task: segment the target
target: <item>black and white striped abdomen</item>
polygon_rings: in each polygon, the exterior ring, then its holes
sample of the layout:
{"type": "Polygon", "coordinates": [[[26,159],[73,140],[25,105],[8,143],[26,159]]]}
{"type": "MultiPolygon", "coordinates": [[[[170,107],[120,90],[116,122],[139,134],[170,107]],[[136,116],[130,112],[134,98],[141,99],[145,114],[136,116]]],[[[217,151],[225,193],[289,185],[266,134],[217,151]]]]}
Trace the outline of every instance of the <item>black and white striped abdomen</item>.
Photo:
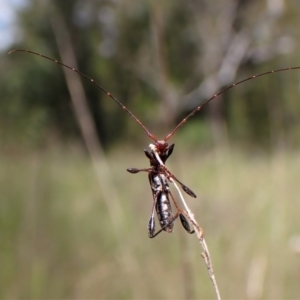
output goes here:
{"type": "Polygon", "coordinates": [[[162,174],[149,173],[149,178],[151,186],[151,187],[156,203],[155,209],[156,209],[157,216],[159,220],[161,228],[166,231],[168,232],[172,232],[173,230],[172,210],[169,198],[169,187],[166,176],[162,174]]]}
{"type": "Polygon", "coordinates": [[[172,232],[173,230],[172,214],[172,210],[169,198],[168,197],[169,194],[166,192],[160,192],[158,196],[156,206],[156,210],[160,225],[162,229],[168,232],[172,232]]]}

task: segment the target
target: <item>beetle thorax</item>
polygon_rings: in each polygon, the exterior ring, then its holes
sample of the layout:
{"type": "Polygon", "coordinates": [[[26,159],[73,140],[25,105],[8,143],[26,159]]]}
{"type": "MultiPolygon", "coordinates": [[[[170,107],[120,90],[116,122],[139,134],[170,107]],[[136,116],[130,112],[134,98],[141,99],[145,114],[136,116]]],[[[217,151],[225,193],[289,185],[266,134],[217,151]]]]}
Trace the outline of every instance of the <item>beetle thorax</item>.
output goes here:
{"type": "Polygon", "coordinates": [[[155,141],[155,144],[150,144],[149,146],[151,150],[156,152],[160,155],[165,152],[168,147],[168,143],[164,140],[159,140],[155,141]]]}

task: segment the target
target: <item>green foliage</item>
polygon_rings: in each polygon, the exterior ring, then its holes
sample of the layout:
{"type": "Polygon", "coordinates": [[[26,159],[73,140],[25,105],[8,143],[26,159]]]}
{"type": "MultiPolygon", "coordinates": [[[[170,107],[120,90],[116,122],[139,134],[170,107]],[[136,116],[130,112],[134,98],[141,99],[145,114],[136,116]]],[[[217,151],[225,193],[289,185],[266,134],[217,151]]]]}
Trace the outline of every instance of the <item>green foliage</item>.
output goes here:
{"type": "MultiPolygon", "coordinates": [[[[82,138],[61,67],[42,59],[23,53],[1,53],[0,100],[0,187],[3,199],[0,203],[0,298],[212,298],[213,293],[195,238],[187,235],[176,221],[174,234],[162,234],[153,241],[148,239],[146,227],[151,209],[152,199],[146,176],[131,176],[125,171],[127,167],[147,167],[143,153],[136,150],[139,144],[145,145],[146,136],[138,125],[114,102],[88,81],[82,81],[100,141],[110,149],[109,171],[97,175],[110,181],[106,196],[82,147],[82,138]]],[[[299,65],[299,4],[294,1],[285,2],[281,12],[268,1],[143,1],[139,0],[113,1],[45,1],[31,0],[26,8],[18,12],[19,39],[13,47],[33,50],[58,59],[61,52],[57,46],[57,32],[63,32],[63,26],[56,20],[63,20],[71,41],[62,49],[70,53],[68,46],[74,52],[79,69],[93,78],[131,110],[160,139],[195,107],[232,82],[272,69],[299,65]],[[239,58],[239,49],[248,43],[245,53],[239,58]],[[237,38],[243,38],[233,47],[237,38]],[[196,97],[188,96],[197,91],[196,97]],[[217,90],[210,91],[211,84],[217,90]]],[[[169,160],[170,170],[197,193],[198,199],[189,201],[206,235],[223,298],[296,298],[299,294],[297,249],[290,242],[299,240],[298,192],[299,154],[294,149],[300,145],[299,70],[261,77],[238,86],[212,102],[190,119],[172,139],[176,144],[173,163],[169,160]],[[248,151],[238,151],[233,144],[248,151]]],[[[104,158],[99,162],[100,168],[106,165],[104,158]]]]}
{"type": "MultiPolygon", "coordinates": [[[[295,4],[289,3],[285,6],[282,17],[274,17],[273,31],[268,32],[269,26],[267,19],[263,22],[264,15],[270,12],[257,1],[235,7],[233,2],[209,2],[202,1],[194,2],[176,1],[161,3],[134,0],[123,2],[104,1],[98,2],[74,1],[37,1],[31,0],[25,9],[19,11],[19,27],[22,31],[20,42],[13,48],[27,48],[57,58],[59,54],[56,43],[53,22],[59,27],[56,17],[62,17],[68,31],[80,70],[94,78],[132,110],[149,128],[160,135],[166,129],[172,128],[176,122],[204,99],[194,99],[193,104],[184,102],[184,95],[198,88],[200,83],[215,74],[230,53],[229,45],[239,29],[251,43],[248,53],[237,67],[238,74],[236,78],[241,79],[253,74],[289,65],[296,65],[298,60],[296,32],[291,30],[299,21],[296,15],[295,4]],[[226,18],[225,10],[232,6],[236,9],[230,19],[226,18]],[[279,55],[285,51],[290,55],[279,55]]],[[[16,53],[8,57],[6,53],[2,53],[0,63],[5,73],[0,79],[1,96],[0,112],[0,137],[6,143],[26,143],[36,145],[47,144],[55,136],[58,140],[81,139],[64,77],[59,67],[44,60],[21,53],[16,53]]],[[[299,71],[294,71],[260,78],[236,88],[219,99],[223,108],[220,116],[215,116],[208,110],[197,113],[206,115],[216,123],[220,117],[228,126],[229,133],[234,139],[269,145],[274,139],[276,127],[270,120],[281,113],[281,126],[287,143],[291,145],[299,144],[299,121],[297,116],[299,71]]],[[[141,139],[140,128],[115,104],[89,82],[83,80],[85,89],[100,140],[106,145],[111,145],[123,139],[132,140],[141,139]]],[[[216,89],[224,87],[221,83],[216,89]]]]}
{"type": "MultiPolygon", "coordinates": [[[[64,74],[59,66],[46,60],[23,53],[1,53],[0,100],[0,185],[2,199],[0,213],[0,298],[213,298],[213,293],[195,238],[185,234],[177,221],[173,235],[162,234],[153,241],[147,238],[146,228],[152,204],[152,198],[146,176],[128,175],[125,168],[147,166],[143,153],[136,150],[147,138],[138,125],[114,102],[88,81],[82,81],[99,139],[110,151],[108,162],[111,170],[101,175],[112,178],[113,183],[107,197],[101,189],[82,145],[82,139],[64,74]]],[[[235,81],[269,70],[299,65],[299,8],[295,1],[284,2],[284,8],[267,6],[271,1],[115,1],[46,1],[30,0],[26,8],[18,12],[19,39],[13,47],[33,50],[58,59],[60,54],[56,39],[62,30],[57,19],[64,22],[71,41],[63,40],[74,52],[79,69],[93,78],[131,110],[160,139],[195,107],[218,91],[209,92],[211,83],[218,90],[235,81]],[[242,57],[237,56],[246,39],[248,45],[242,57]],[[193,99],[186,97],[196,91],[200,92],[193,99]],[[233,46],[236,39],[242,37],[242,41],[233,46]]],[[[299,225],[297,192],[300,158],[295,148],[300,145],[299,90],[300,70],[269,75],[247,82],[227,92],[201,110],[178,131],[172,140],[177,144],[174,159],[167,162],[175,174],[198,194],[198,199],[189,201],[206,235],[223,298],[294,298],[299,295],[298,280],[297,247],[291,248],[289,242],[297,239],[299,225]],[[239,151],[231,145],[238,145],[247,152],[239,151]]]]}

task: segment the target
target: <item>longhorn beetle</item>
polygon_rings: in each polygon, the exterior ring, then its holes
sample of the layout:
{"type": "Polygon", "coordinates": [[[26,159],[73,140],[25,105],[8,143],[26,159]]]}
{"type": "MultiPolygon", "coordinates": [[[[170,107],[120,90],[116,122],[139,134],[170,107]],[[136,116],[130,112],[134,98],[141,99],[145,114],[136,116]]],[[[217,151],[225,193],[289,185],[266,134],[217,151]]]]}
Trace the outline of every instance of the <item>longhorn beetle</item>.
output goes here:
{"type": "Polygon", "coordinates": [[[168,145],[167,142],[185,122],[197,112],[201,110],[203,106],[228,90],[238,85],[250,80],[266,75],[283,71],[300,69],[300,67],[291,67],[269,71],[256,75],[247,78],[231,85],[222,90],[191,111],[185,118],[181,120],[175,128],[171,132],[167,134],[163,140],[158,140],[155,135],[150,132],[136,116],[115,97],[98,83],[80,71],[61,62],[38,53],[32,51],[20,49],[9,51],[9,54],[16,52],[24,52],[39,56],[58,64],[77,73],[90,81],[109,97],[115,101],[122,109],[126,111],[145,132],[149,138],[155,142],[149,145],[150,151],[144,150],[146,156],[150,162],[150,168],[139,169],[137,168],[128,168],[127,171],[133,174],[143,171],[148,173],[148,177],[153,197],[153,203],[151,215],[148,224],[148,234],[150,238],[153,238],[163,231],[169,232],[169,233],[173,231],[173,222],[179,217],[183,227],[189,233],[195,232],[191,228],[185,216],[186,212],[178,206],[169,188],[168,181],[176,181],[186,193],[192,197],[196,198],[195,193],[189,188],[177,179],[164,165],[166,161],[171,155],[174,148],[174,144],[168,145]],[[155,210],[159,220],[161,229],[155,232],[155,223],[154,216],[155,210]],[[177,210],[175,215],[172,214],[171,206],[169,197],[171,197],[177,210]]]}

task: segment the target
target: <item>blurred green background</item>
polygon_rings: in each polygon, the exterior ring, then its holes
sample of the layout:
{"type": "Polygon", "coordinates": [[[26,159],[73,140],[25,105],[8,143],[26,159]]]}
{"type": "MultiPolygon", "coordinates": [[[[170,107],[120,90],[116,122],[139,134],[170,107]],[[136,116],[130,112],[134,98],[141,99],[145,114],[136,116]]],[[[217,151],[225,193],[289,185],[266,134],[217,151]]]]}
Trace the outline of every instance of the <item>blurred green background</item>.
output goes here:
{"type": "MultiPolygon", "coordinates": [[[[142,151],[151,141],[136,123],[112,100],[88,81],[42,58],[24,53],[7,54],[10,49],[27,49],[50,56],[78,69],[92,77],[130,109],[160,140],[194,108],[228,85],[252,75],[271,70],[300,65],[300,2],[296,0],[159,1],[133,0],[82,1],[36,0],[2,0],[0,19],[1,48],[0,57],[0,166],[0,297],[4,299],[56,299],[145,299],[214,298],[214,292],[203,261],[197,239],[184,231],[178,221],[173,234],[162,233],[153,240],[147,237],[147,226],[153,201],[146,174],[131,175],[125,171],[129,167],[145,167],[149,165],[142,151]],[[1,42],[5,31],[9,32],[10,43],[1,42]],[[11,17],[10,25],[3,29],[2,20],[11,17]]],[[[173,173],[197,194],[197,199],[186,198],[199,223],[204,229],[221,295],[225,298],[263,299],[268,298],[299,299],[300,258],[299,177],[300,167],[300,71],[296,70],[260,77],[232,89],[207,105],[184,125],[170,141],[176,144],[175,151],[167,165],[173,173]]]]}

